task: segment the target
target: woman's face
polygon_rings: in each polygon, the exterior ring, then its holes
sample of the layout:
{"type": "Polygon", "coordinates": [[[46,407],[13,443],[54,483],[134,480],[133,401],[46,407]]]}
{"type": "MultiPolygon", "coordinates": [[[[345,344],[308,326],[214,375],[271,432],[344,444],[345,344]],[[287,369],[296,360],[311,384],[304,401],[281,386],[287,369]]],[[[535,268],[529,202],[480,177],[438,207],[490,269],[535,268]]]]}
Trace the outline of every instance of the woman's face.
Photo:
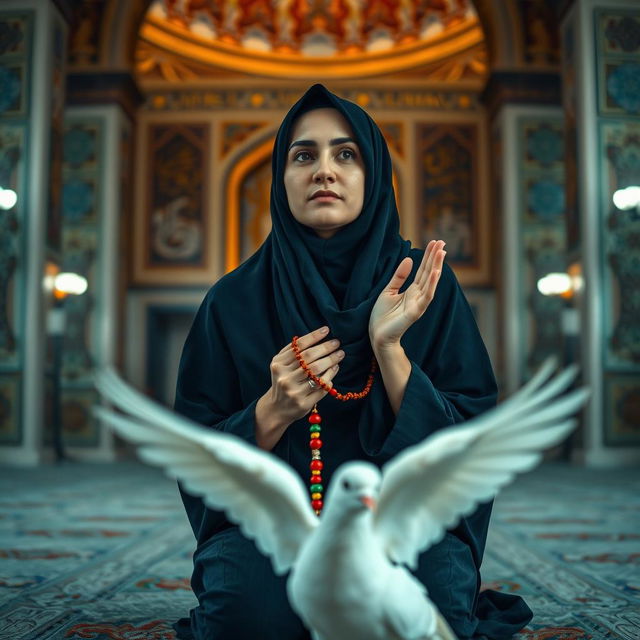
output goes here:
{"type": "Polygon", "coordinates": [[[321,237],[328,238],[334,235],[338,229],[358,218],[363,206],[365,181],[364,163],[350,126],[346,120],[335,108],[323,108],[310,111],[301,116],[295,123],[287,155],[284,180],[290,210],[297,221],[313,230],[321,237]]]}

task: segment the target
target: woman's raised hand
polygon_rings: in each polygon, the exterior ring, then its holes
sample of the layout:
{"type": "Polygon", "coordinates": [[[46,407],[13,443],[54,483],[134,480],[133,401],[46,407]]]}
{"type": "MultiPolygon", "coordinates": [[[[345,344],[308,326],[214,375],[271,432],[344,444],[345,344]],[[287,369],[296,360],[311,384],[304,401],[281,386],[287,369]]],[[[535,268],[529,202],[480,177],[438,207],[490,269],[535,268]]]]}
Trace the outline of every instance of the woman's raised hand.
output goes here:
{"type": "MultiPolygon", "coordinates": [[[[256,438],[259,446],[265,449],[271,449],[277,442],[286,428],[293,422],[309,413],[315,404],[328,393],[323,388],[310,385],[307,375],[300,366],[296,358],[290,342],[273,358],[270,365],[272,386],[259,401],[256,407],[256,438]]],[[[298,338],[297,344],[302,358],[314,375],[321,378],[330,388],[339,368],[338,363],[344,358],[344,352],[339,349],[339,340],[325,340],[329,330],[326,326],[298,338]]]]}
{"type": "Polygon", "coordinates": [[[372,310],[369,323],[369,336],[374,351],[397,344],[407,329],[423,315],[433,298],[442,270],[443,262],[446,254],[444,250],[445,242],[432,240],[427,247],[413,282],[403,293],[398,292],[411,272],[412,264],[411,258],[407,257],[402,260],[387,286],[381,293],[372,310]]]}

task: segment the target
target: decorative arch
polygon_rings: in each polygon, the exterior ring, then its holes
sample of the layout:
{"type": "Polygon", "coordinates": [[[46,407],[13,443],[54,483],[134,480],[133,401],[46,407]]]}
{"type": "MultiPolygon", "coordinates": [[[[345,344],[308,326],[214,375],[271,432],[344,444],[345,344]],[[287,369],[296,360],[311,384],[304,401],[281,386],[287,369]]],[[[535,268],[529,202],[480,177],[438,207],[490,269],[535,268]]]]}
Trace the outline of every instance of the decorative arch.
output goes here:
{"type": "Polygon", "coordinates": [[[103,17],[100,38],[100,65],[106,67],[127,70],[133,72],[135,63],[135,50],[139,31],[149,6],[153,0],[109,0],[103,17]]]}
{"type": "Polygon", "coordinates": [[[276,133],[273,133],[267,138],[248,151],[246,151],[232,163],[226,182],[225,197],[226,208],[225,221],[225,253],[224,268],[225,274],[240,265],[240,234],[241,202],[240,191],[244,178],[253,170],[271,156],[276,133]]]}
{"type": "Polygon", "coordinates": [[[521,65],[524,59],[523,52],[524,48],[520,12],[515,0],[505,0],[499,4],[489,0],[472,0],[485,35],[485,40],[489,55],[488,63],[490,71],[505,68],[511,68],[521,65]]]}
{"type": "MultiPolygon", "coordinates": [[[[135,51],[138,34],[148,8],[152,0],[108,0],[102,21],[100,32],[100,57],[99,66],[108,68],[133,71],[135,62],[135,51]]],[[[517,0],[505,0],[499,4],[488,0],[471,0],[477,12],[489,53],[489,71],[498,68],[512,68],[521,64],[523,60],[523,44],[522,25],[517,0]]]]}

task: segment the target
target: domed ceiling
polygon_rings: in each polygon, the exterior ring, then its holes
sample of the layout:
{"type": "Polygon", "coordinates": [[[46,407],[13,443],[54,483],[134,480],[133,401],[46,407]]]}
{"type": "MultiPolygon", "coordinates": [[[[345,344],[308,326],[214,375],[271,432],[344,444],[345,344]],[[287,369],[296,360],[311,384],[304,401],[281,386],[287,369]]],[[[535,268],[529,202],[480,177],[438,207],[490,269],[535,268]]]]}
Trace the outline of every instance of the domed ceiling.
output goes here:
{"type": "Polygon", "coordinates": [[[136,55],[138,77],[179,81],[211,76],[247,74],[273,78],[310,79],[371,77],[400,72],[419,72],[422,77],[452,81],[483,76],[486,71],[486,52],[483,33],[471,0],[153,0],[139,31],[136,55]]]}

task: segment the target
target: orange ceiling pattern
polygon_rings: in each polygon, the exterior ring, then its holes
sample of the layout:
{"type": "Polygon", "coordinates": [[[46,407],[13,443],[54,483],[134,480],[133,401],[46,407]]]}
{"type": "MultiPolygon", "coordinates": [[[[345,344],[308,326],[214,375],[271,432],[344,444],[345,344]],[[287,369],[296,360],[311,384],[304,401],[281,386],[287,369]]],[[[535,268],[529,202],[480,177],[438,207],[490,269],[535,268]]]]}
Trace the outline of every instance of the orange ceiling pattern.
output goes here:
{"type": "Polygon", "coordinates": [[[476,17],[470,0],[373,0],[366,1],[356,0],[155,0],[150,14],[184,28],[195,34],[251,49],[302,53],[306,55],[331,55],[340,52],[361,52],[391,47],[419,40],[426,40],[448,28],[476,17]]]}
{"type": "Polygon", "coordinates": [[[174,69],[175,79],[182,79],[199,66],[215,66],[222,69],[272,77],[308,78],[314,72],[324,77],[374,76],[436,63],[464,54],[468,61],[481,61],[484,53],[484,36],[471,0],[153,0],[141,27],[138,48],[138,74],[145,76],[164,59],[174,69]]]}

